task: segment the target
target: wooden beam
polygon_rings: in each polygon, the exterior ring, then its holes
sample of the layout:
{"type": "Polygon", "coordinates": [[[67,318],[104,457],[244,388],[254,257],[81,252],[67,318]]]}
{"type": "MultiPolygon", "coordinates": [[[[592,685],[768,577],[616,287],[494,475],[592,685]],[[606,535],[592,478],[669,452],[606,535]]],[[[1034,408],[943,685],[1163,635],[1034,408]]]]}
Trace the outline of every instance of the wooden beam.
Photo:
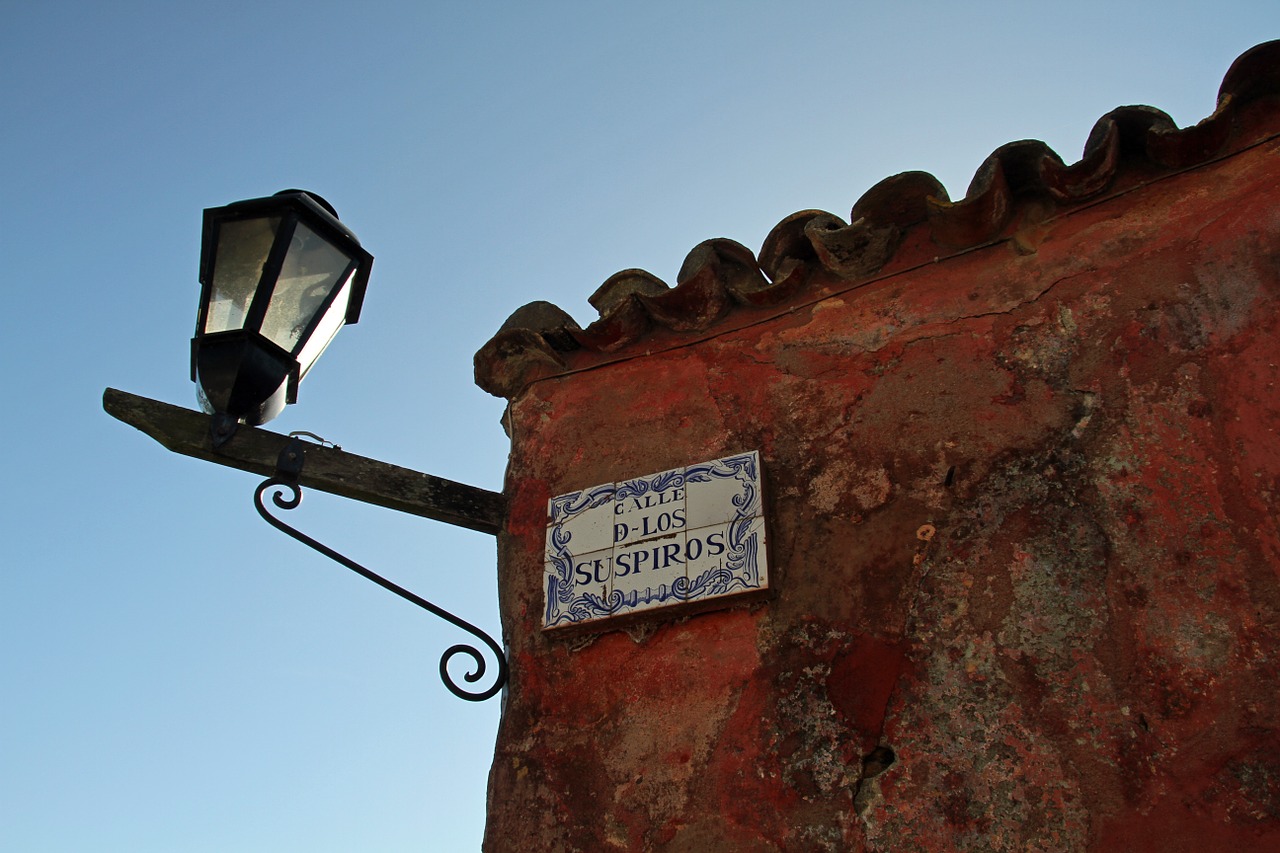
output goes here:
{"type": "MultiPolygon", "coordinates": [[[[349,453],[333,447],[308,444],[300,485],[368,503],[495,535],[502,529],[505,513],[505,497],[501,494],[349,453]]],[[[268,477],[274,475],[279,454],[290,438],[285,435],[242,425],[231,439],[215,451],[210,436],[210,416],[111,388],[104,391],[103,406],[108,414],[142,431],[171,451],[268,477]]]]}

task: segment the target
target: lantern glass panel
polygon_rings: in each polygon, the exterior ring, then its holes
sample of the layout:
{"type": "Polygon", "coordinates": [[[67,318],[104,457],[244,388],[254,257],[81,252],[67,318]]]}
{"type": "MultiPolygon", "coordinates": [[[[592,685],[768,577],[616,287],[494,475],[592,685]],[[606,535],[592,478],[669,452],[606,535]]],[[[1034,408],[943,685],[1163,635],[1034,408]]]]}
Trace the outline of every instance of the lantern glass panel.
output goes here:
{"type": "MultiPolygon", "coordinates": [[[[346,283],[352,267],[351,258],[310,229],[304,222],[298,222],[261,327],[263,335],[289,352],[296,352],[302,339],[336,288],[346,283]]],[[[337,322],[321,345],[321,349],[341,324],[346,309],[337,315],[337,322]]],[[[323,337],[322,331],[318,328],[313,338],[323,337]]],[[[321,323],[327,326],[329,319],[327,315],[321,323]]],[[[332,306],[327,314],[335,313],[332,306]]]]}
{"type": "Polygon", "coordinates": [[[340,291],[313,334],[308,340],[297,357],[300,371],[299,379],[306,376],[307,372],[328,346],[344,323],[351,292],[350,282],[352,276],[348,275],[342,284],[340,291]]]}
{"type": "Polygon", "coordinates": [[[203,332],[208,334],[242,328],[281,221],[280,217],[261,218],[225,221],[220,223],[210,300],[206,314],[203,332]]]}

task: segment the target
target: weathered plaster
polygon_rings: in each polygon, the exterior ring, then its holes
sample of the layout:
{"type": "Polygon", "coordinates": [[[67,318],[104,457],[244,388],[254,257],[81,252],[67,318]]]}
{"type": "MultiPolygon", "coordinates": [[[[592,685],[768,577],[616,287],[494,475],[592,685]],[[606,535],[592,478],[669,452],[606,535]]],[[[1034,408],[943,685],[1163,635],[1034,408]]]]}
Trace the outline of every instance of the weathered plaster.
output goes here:
{"type": "Polygon", "coordinates": [[[1011,225],[1005,238],[953,254],[910,230],[881,275],[856,287],[832,272],[817,276],[794,305],[741,308],[734,323],[697,333],[663,332],[609,355],[562,353],[566,371],[531,382],[510,400],[509,518],[500,545],[502,615],[513,670],[492,775],[486,851],[605,851],[1262,850],[1280,847],[1280,535],[1274,506],[1280,483],[1280,146],[1272,139],[1192,170],[1133,178],[1111,197],[1011,225]],[[539,623],[547,498],[574,489],[758,448],[767,478],[772,598],[746,606],[569,639],[546,636],[539,623]]]}

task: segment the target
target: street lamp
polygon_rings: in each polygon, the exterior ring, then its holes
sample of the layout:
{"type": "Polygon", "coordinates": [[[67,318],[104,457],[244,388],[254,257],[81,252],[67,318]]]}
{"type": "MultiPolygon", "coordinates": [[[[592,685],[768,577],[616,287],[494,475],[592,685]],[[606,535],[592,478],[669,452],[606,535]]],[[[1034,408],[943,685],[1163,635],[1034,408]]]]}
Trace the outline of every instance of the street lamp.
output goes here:
{"type": "Polygon", "coordinates": [[[200,272],[201,292],[196,331],[192,341],[191,371],[203,409],[214,416],[212,427],[215,444],[226,442],[239,424],[258,425],[273,419],[287,403],[296,403],[298,385],[343,324],[358,321],[373,259],[350,230],[338,220],[335,209],[318,196],[299,190],[286,190],[269,197],[243,201],[204,211],[200,272]]]}
{"type": "Polygon", "coordinates": [[[283,522],[269,510],[263,496],[270,491],[273,506],[289,511],[300,505],[303,485],[494,535],[501,531],[506,506],[503,495],[302,440],[300,432],[285,436],[254,428],[274,418],[286,404],[296,402],[298,386],[342,325],[358,321],[373,259],[322,197],[299,190],[286,190],[271,196],[204,210],[200,271],[201,293],[190,371],[205,415],[109,388],[104,394],[104,408],[115,417],[146,432],[172,451],[270,476],[254,492],[254,505],[266,522],[335,561],[478,638],[496,664],[493,676],[481,648],[459,642],[442,654],[438,668],[445,686],[460,698],[478,702],[496,694],[507,684],[508,666],[502,647],[481,629],[375,573],[283,522]],[[474,664],[458,684],[448,666],[460,654],[474,664]]]}

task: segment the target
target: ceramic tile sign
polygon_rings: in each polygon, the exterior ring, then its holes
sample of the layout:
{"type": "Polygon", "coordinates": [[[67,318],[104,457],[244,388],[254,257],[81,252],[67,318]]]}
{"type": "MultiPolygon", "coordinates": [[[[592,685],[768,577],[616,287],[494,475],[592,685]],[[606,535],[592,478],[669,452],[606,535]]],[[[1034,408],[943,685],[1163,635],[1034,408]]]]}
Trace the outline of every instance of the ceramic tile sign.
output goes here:
{"type": "Polygon", "coordinates": [[[616,483],[595,486],[555,497],[550,500],[544,568],[544,629],[571,627],[667,607],[732,598],[769,588],[759,455],[754,451],[616,483]]]}

